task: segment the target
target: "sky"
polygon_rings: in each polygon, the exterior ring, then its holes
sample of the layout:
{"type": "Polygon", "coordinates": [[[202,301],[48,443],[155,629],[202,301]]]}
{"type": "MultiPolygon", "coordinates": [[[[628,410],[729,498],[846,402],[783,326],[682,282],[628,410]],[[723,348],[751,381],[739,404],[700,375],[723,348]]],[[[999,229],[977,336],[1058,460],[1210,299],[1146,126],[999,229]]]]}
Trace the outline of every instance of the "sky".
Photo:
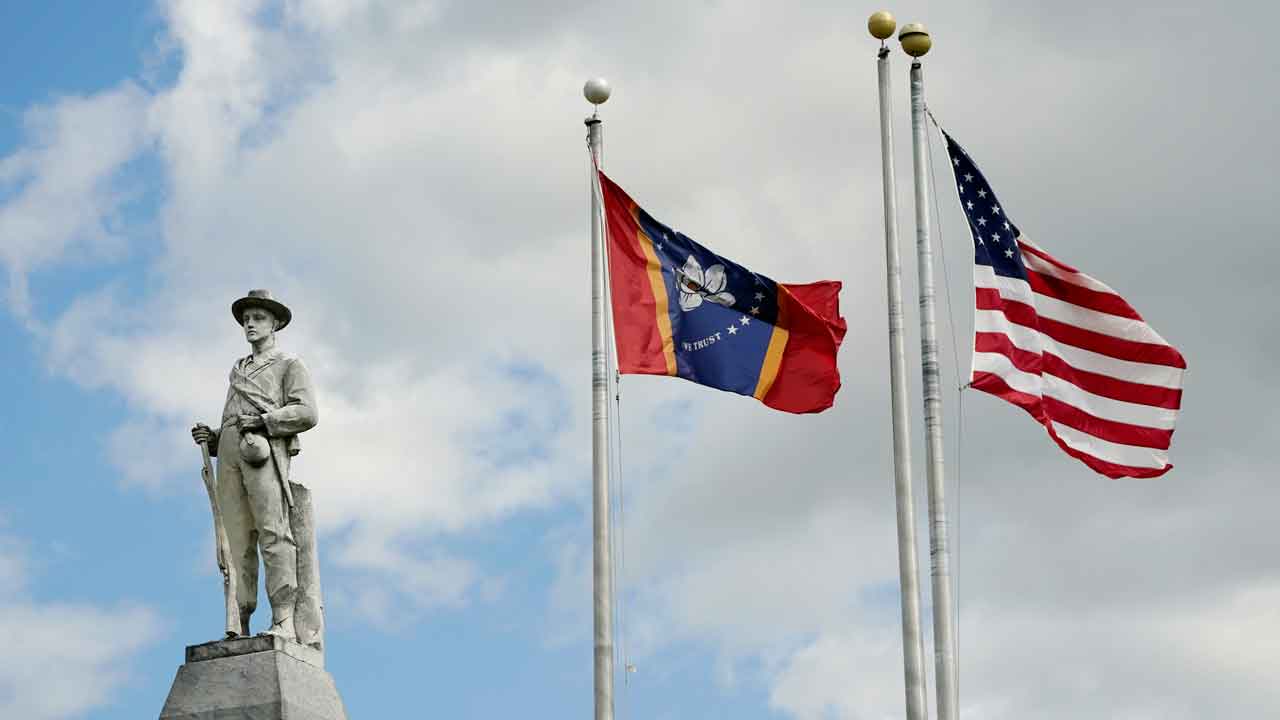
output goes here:
{"type": "MultiPolygon", "coordinates": [[[[186,647],[218,638],[222,602],[198,454],[187,428],[219,418],[228,367],[247,350],[227,306],[249,288],[270,288],[295,314],[280,344],[305,360],[317,384],[321,416],[293,470],[315,495],[328,628],[327,664],[351,716],[586,717],[592,710],[589,203],[582,82],[604,75],[615,91],[603,109],[606,171],[652,214],[721,254],[783,282],[839,279],[849,332],[839,358],[844,384],[833,409],[813,417],[779,414],[752,400],[665,378],[623,377],[617,409],[618,718],[861,719],[904,716],[889,413],[882,205],[874,41],[860,3],[295,0],[134,0],[111,3],[8,2],[0,11],[0,299],[0,629],[0,716],[40,720],[157,717],[186,647]]],[[[1268,85],[1280,70],[1263,33],[1280,19],[1274,4],[992,2],[904,2],[887,10],[934,33],[924,72],[930,110],[975,159],[1021,230],[1047,250],[1116,288],[1186,357],[1190,369],[1168,475],[1154,480],[1107,480],[1061,453],[1025,413],[990,396],[950,389],[943,402],[963,718],[1183,718],[1280,716],[1280,568],[1273,554],[1280,320],[1273,297],[1278,100],[1268,85]]],[[[937,236],[944,388],[958,388],[968,368],[972,247],[944,167],[939,167],[937,236]]],[[[893,94],[909,364],[918,351],[906,58],[893,49],[893,94]]],[[[930,613],[919,374],[913,370],[910,405],[925,625],[930,613]]]]}

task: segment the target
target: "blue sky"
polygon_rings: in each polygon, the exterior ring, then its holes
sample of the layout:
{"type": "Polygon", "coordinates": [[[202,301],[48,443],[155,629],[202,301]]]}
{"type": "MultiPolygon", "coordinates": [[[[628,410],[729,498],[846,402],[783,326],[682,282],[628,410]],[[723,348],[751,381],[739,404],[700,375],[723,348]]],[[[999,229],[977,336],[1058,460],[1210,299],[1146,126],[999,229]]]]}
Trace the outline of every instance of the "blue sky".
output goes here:
{"type": "Polygon", "coordinates": [[[32,103],[47,101],[58,94],[92,92],[114,83],[123,77],[139,75],[143,69],[146,55],[154,50],[159,19],[150,2],[126,2],[107,7],[66,3],[57,4],[11,3],[0,9],[0,18],[8,30],[2,54],[6,67],[23,68],[27,72],[15,73],[4,89],[6,146],[12,146],[16,121],[24,109],[32,103]]]}
{"type": "MultiPolygon", "coordinates": [[[[281,344],[305,359],[317,380],[322,416],[294,470],[315,492],[329,633],[327,661],[351,716],[584,717],[591,712],[589,350],[584,79],[605,74],[616,90],[604,109],[607,170],[651,213],[720,253],[781,281],[841,279],[849,335],[840,357],[844,386],[835,409],[814,417],[787,417],[744,398],[650,377],[622,381],[621,662],[637,668],[617,681],[620,718],[885,718],[903,713],[887,410],[881,208],[873,43],[862,25],[873,8],[826,2],[721,4],[346,0],[113,2],[0,5],[0,341],[0,453],[0,638],[0,715],[47,720],[157,716],[186,646],[218,636],[221,600],[199,458],[186,429],[219,414],[228,366],[246,349],[226,307],[248,288],[269,287],[295,310],[281,344]]],[[[1107,482],[1060,453],[1020,411],[972,394],[945,401],[961,639],[961,704],[966,718],[1267,716],[1280,711],[1268,669],[1277,649],[1280,576],[1270,559],[1277,388],[1270,377],[1277,345],[1268,200],[1277,100],[1250,92],[1240,67],[1275,67],[1244,39],[1228,64],[1194,13],[1176,7],[907,2],[894,11],[935,31],[927,67],[931,108],[974,156],[1021,228],[1041,245],[1119,289],[1187,358],[1192,369],[1169,476],[1150,482],[1107,482]],[[1084,32],[1104,15],[1114,26],[1152,29],[1121,44],[1084,32]]],[[[942,187],[940,225],[955,318],[945,318],[943,358],[967,363],[970,291],[964,220],[942,187]]],[[[905,62],[893,56],[909,352],[916,349],[905,62]]],[[[925,608],[928,604],[919,384],[912,373],[913,435],[925,608]]],[[[1240,5],[1247,40],[1275,9],[1240,5]]],[[[965,370],[947,365],[947,388],[965,370]]]]}

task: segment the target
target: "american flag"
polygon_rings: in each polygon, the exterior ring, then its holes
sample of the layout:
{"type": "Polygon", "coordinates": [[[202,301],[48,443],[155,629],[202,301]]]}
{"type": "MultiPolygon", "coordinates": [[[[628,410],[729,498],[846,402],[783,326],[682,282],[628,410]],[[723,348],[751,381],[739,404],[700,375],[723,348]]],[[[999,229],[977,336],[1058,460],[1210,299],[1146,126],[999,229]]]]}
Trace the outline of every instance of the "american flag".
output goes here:
{"type": "Polygon", "coordinates": [[[1185,361],[1122,297],[1108,286],[1051,256],[1019,231],[972,160],[952,138],[944,133],[962,208],[968,220],[975,247],[975,332],[971,387],[992,394],[1027,410],[1065,452],[1107,477],[1156,477],[1169,471],[1168,451],[1180,405],[1185,361]]]}

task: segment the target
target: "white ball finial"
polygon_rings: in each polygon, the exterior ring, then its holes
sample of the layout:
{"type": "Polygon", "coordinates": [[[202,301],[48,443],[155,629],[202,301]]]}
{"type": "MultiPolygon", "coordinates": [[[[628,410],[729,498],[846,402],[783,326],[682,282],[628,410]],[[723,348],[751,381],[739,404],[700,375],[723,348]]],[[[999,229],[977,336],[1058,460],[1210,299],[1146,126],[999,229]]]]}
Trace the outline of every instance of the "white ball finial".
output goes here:
{"type": "Polygon", "coordinates": [[[607,81],[603,78],[594,78],[587,81],[583,88],[584,97],[591,103],[597,106],[604,103],[609,99],[611,92],[611,88],[607,81]]]}

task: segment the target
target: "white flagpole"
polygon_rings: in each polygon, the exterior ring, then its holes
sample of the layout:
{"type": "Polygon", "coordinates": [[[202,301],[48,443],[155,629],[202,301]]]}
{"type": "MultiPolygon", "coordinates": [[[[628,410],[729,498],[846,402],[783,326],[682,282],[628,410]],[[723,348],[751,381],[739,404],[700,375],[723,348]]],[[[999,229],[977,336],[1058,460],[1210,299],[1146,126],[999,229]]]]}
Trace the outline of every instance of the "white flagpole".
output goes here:
{"type": "Polygon", "coordinates": [[[942,425],[942,402],[935,314],[935,297],[930,230],[929,204],[930,192],[927,162],[927,133],[922,70],[919,59],[931,48],[931,40],[923,25],[914,23],[902,27],[898,37],[905,52],[914,58],[910,72],[910,86],[913,141],[913,158],[920,308],[924,410],[926,428],[927,470],[932,570],[932,589],[937,711],[938,720],[956,720],[958,713],[953,613],[945,498],[942,425]]]}
{"type": "Polygon", "coordinates": [[[585,122],[588,129],[588,141],[592,162],[591,235],[592,396],[593,546],[594,646],[594,720],[613,720],[613,701],[612,580],[610,545],[608,454],[608,378],[606,364],[606,275],[600,190],[596,169],[602,165],[602,122],[598,117],[598,106],[608,100],[611,90],[604,78],[594,78],[584,85],[584,95],[597,109],[585,122]]]}
{"type": "Polygon", "coordinates": [[[878,57],[879,102],[882,156],[888,317],[895,496],[896,500],[906,713],[907,720],[928,720],[920,613],[920,595],[910,452],[904,331],[894,166],[889,51],[882,41],[893,35],[896,23],[891,13],[881,11],[872,15],[868,22],[869,32],[882,42],[878,57]]]}

